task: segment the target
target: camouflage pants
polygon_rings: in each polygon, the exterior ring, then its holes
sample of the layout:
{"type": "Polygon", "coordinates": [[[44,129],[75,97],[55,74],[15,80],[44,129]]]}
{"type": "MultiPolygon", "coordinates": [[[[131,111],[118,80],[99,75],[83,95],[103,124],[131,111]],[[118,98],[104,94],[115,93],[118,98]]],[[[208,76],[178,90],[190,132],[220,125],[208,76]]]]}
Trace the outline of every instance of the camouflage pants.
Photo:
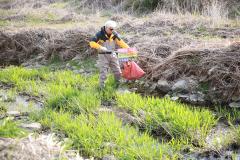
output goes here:
{"type": "Polygon", "coordinates": [[[104,87],[105,83],[105,81],[107,78],[107,76],[109,68],[110,68],[114,75],[115,80],[118,84],[121,78],[121,71],[119,63],[117,56],[115,56],[112,54],[98,54],[98,66],[100,70],[100,74],[99,83],[100,87],[104,87]]]}

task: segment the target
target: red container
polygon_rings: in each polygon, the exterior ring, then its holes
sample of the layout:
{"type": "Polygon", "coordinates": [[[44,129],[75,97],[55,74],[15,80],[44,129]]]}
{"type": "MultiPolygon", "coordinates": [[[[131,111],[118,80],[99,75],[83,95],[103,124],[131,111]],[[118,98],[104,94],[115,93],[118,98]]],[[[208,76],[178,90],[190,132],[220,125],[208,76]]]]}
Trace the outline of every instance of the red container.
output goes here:
{"type": "Polygon", "coordinates": [[[124,62],[123,64],[122,77],[123,77],[128,80],[136,80],[144,76],[145,72],[133,61],[127,61],[129,62],[124,62]]]}

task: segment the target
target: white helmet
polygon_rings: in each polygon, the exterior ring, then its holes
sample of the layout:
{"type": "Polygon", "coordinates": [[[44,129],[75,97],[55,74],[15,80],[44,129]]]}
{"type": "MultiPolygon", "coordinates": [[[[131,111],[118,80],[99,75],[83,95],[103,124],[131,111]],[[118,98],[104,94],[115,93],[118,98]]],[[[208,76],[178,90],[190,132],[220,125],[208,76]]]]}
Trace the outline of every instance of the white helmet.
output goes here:
{"type": "Polygon", "coordinates": [[[115,21],[109,20],[105,23],[105,27],[107,28],[111,28],[115,29],[117,27],[117,23],[115,21]]]}

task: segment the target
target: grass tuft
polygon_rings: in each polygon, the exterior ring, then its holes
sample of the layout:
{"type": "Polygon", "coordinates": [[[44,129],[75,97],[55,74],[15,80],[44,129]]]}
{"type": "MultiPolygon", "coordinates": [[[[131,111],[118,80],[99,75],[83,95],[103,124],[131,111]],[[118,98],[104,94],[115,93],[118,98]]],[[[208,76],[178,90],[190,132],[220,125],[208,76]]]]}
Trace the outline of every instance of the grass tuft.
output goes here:
{"type": "Polygon", "coordinates": [[[40,118],[41,123],[50,127],[55,130],[63,132],[72,140],[72,146],[80,150],[81,154],[88,156],[92,156],[100,158],[104,157],[106,155],[113,155],[118,158],[121,159],[170,159],[170,157],[177,157],[177,155],[172,154],[171,150],[168,145],[161,144],[149,136],[147,133],[139,134],[137,130],[127,125],[123,126],[121,121],[117,118],[111,113],[100,113],[97,117],[92,114],[82,114],[74,117],[69,113],[60,113],[48,110],[40,118]]]}
{"type": "Polygon", "coordinates": [[[128,110],[135,116],[141,117],[143,111],[145,115],[143,120],[147,130],[151,132],[159,131],[159,127],[163,133],[169,134],[172,138],[185,138],[191,142],[196,140],[200,143],[203,144],[206,137],[212,127],[216,124],[216,120],[212,112],[205,109],[198,109],[182,104],[172,101],[168,98],[159,99],[159,98],[148,97],[144,97],[144,98],[137,94],[133,93],[126,94],[117,94],[117,102],[119,107],[123,108],[128,110]]]}
{"type": "Polygon", "coordinates": [[[12,120],[9,116],[8,118],[6,118],[2,120],[0,120],[0,137],[11,138],[18,137],[22,137],[26,135],[27,133],[26,131],[18,127],[17,123],[13,121],[12,120]]]}

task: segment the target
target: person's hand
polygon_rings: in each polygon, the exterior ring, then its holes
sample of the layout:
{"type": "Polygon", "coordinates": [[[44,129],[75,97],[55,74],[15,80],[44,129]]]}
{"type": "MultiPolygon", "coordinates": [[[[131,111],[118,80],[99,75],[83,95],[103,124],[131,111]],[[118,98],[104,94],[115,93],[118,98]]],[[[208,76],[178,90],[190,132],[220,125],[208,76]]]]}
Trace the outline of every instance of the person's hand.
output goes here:
{"type": "Polygon", "coordinates": [[[107,52],[109,50],[105,47],[100,47],[100,50],[103,52],[107,52]]]}
{"type": "Polygon", "coordinates": [[[116,52],[112,52],[112,57],[117,58],[117,56],[116,52]]]}

